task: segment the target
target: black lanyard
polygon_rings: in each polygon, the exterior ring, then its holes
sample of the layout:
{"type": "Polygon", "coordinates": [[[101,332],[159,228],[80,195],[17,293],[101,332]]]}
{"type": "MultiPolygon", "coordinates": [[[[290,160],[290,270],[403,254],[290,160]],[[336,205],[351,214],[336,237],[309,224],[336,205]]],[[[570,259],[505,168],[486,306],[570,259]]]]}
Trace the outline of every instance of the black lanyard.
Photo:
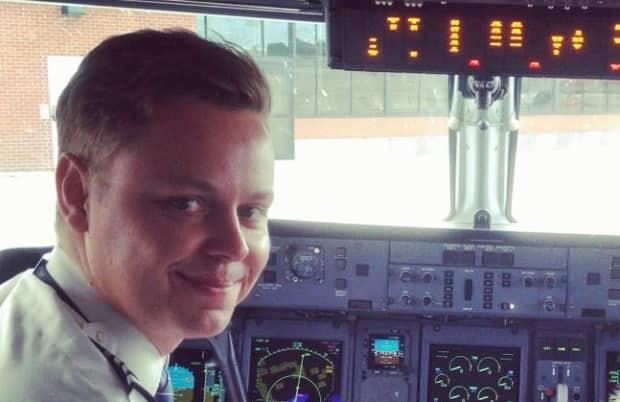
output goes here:
{"type": "MultiPolygon", "coordinates": [[[[138,392],[145,398],[147,402],[158,402],[144,387],[134,380],[136,377],[122,361],[98,343],[91,339],[91,341],[108,361],[114,371],[123,385],[128,396],[134,389],[138,392]]],[[[68,306],[83,318],[85,322],[90,323],[90,320],[86,317],[54,279],[50,274],[46,267],[46,261],[42,258],[35,268],[34,273],[37,278],[54,289],[60,299],[68,306]]]]}

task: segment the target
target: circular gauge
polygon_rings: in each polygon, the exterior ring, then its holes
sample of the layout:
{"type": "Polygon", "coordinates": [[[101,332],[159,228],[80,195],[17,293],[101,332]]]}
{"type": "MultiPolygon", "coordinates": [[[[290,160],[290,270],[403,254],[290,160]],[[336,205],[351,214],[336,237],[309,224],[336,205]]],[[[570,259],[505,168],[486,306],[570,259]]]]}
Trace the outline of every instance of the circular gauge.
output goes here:
{"type": "Polygon", "coordinates": [[[338,386],[334,373],[335,365],[329,359],[313,350],[303,349],[286,348],[272,352],[257,362],[256,375],[256,386],[263,400],[267,402],[287,401],[306,402],[327,402],[338,386]]]}
{"type": "Polygon", "coordinates": [[[477,401],[492,402],[497,402],[498,400],[498,393],[491,387],[485,387],[480,389],[477,395],[477,401]]]}
{"type": "Polygon", "coordinates": [[[514,380],[511,378],[507,376],[503,376],[498,380],[497,384],[500,389],[507,391],[512,390],[514,387],[514,380]]]}
{"type": "Polygon", "coordinates": [[[470,399],[470,395],[468,389],[463,386],[458,385],[460,386],[456,386],[450,390],[448,397],[450,401],[459,402],[465,402],[469,400],[470,399]]]}
{"type": "Polygon", "coordinates": [[[442,388],[446,388],[449,386],[450,382],[451,381],[449,376],[443,373],[439,373],[441,374],[436,375],[434,379],[434,383],[439,385],[442,388]]]}
{"type": "Polygon", "coordinates": [[[291,248],[289,260],[290,264],[290,270],[294,276],[293,280],[306,279],[317,277],[321,271],[321,250],[317,247],[309,247],[305,248],[291,248]]]}
{"type": "Polygon", "coordinates": [[[470,373],[473,367],[471,361],[466,357],[462,355],[458,355],[451,359],[449,363],[449,371],[454,372],[459,374],[463,374],[470,373]]]}
{"type": "Polygon", "coordinates": [[[477,371],[484,374],[491,375],[495,375],[499,373],[501,369],[501,365],[499,361],[492,357],[485,357],[480,360],[477,366],[477,371]]]}

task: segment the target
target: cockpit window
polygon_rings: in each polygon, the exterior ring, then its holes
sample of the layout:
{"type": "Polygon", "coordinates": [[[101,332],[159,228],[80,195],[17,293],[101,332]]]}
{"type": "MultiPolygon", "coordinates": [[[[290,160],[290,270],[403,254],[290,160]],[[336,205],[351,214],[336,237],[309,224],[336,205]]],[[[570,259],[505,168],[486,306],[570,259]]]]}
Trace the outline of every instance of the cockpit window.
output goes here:
{"type": "MultiPolygon", "coordinates": [[[[450,214],[450,158],[448,128],[451,91],[449,75],[386,73],[333,70],[328,69],[325,24],[210,15],[196,15],[123,9],[71,6],[0,1],[0,21],[3,27],[0,83],[3,87],[0,118],[0,249],[20,245],[44,245],[53,243],[54,193],[52,172],[56,153],[54,107],[58,95],[84,53],[106,36],[143,28],[184,27],[212,39],[229,41],[251,52],[267,75],[274,95],[273,112],[269,124],[278,154],[276,169],[276,199],[270,217],[284,219],[428,227],[443,227],[452,225],[444,220],[450,214]]],[[[520,117],[512,212],[517,223],[507,228],[554,232],[589,233],[620,233],[620,215],[615,208],[620,195],[617,184],[617,156],[620,152],[620,95],[617,81],[534,78],[523,78],[520,83],[520,117]]]]}

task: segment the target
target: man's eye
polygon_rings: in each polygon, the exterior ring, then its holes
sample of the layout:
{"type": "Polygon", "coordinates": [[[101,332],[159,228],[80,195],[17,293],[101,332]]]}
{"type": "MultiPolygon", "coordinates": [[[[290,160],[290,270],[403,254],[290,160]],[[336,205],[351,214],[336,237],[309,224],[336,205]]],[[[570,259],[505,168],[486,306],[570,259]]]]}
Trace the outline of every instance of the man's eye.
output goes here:
{"type": "Polygon", "coordinates": [[[204,205],[200,200],[193,198],[180,197],[178,198],[173,198],[169,200],[169,204],[174,208],[180,211],[187,212],[198,212],[204,210],[204,205]]]}
{"type": "Polygon", "coordinates": [[[240,211],[240,216],[246,219],[258,219],[262,217],[266,217],[267,214],[265,209],[260,207],[247,207],[245,208],[241,208],[240,211]]]}

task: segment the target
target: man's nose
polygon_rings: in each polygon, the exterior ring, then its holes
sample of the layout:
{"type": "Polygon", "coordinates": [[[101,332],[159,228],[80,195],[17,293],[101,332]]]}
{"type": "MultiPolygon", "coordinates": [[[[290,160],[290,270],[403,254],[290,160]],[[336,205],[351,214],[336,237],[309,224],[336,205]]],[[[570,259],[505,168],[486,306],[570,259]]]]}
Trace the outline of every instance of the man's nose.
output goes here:
{"type": "Polygon", "coordinates": [[[212,255],[227,261],[239,261],[244,259],[249,253],[249,249],[244,231],[237,213],[221,214],[216,220],[213,229],[212,237],[209,242],[208,252],[212,255]]]}

